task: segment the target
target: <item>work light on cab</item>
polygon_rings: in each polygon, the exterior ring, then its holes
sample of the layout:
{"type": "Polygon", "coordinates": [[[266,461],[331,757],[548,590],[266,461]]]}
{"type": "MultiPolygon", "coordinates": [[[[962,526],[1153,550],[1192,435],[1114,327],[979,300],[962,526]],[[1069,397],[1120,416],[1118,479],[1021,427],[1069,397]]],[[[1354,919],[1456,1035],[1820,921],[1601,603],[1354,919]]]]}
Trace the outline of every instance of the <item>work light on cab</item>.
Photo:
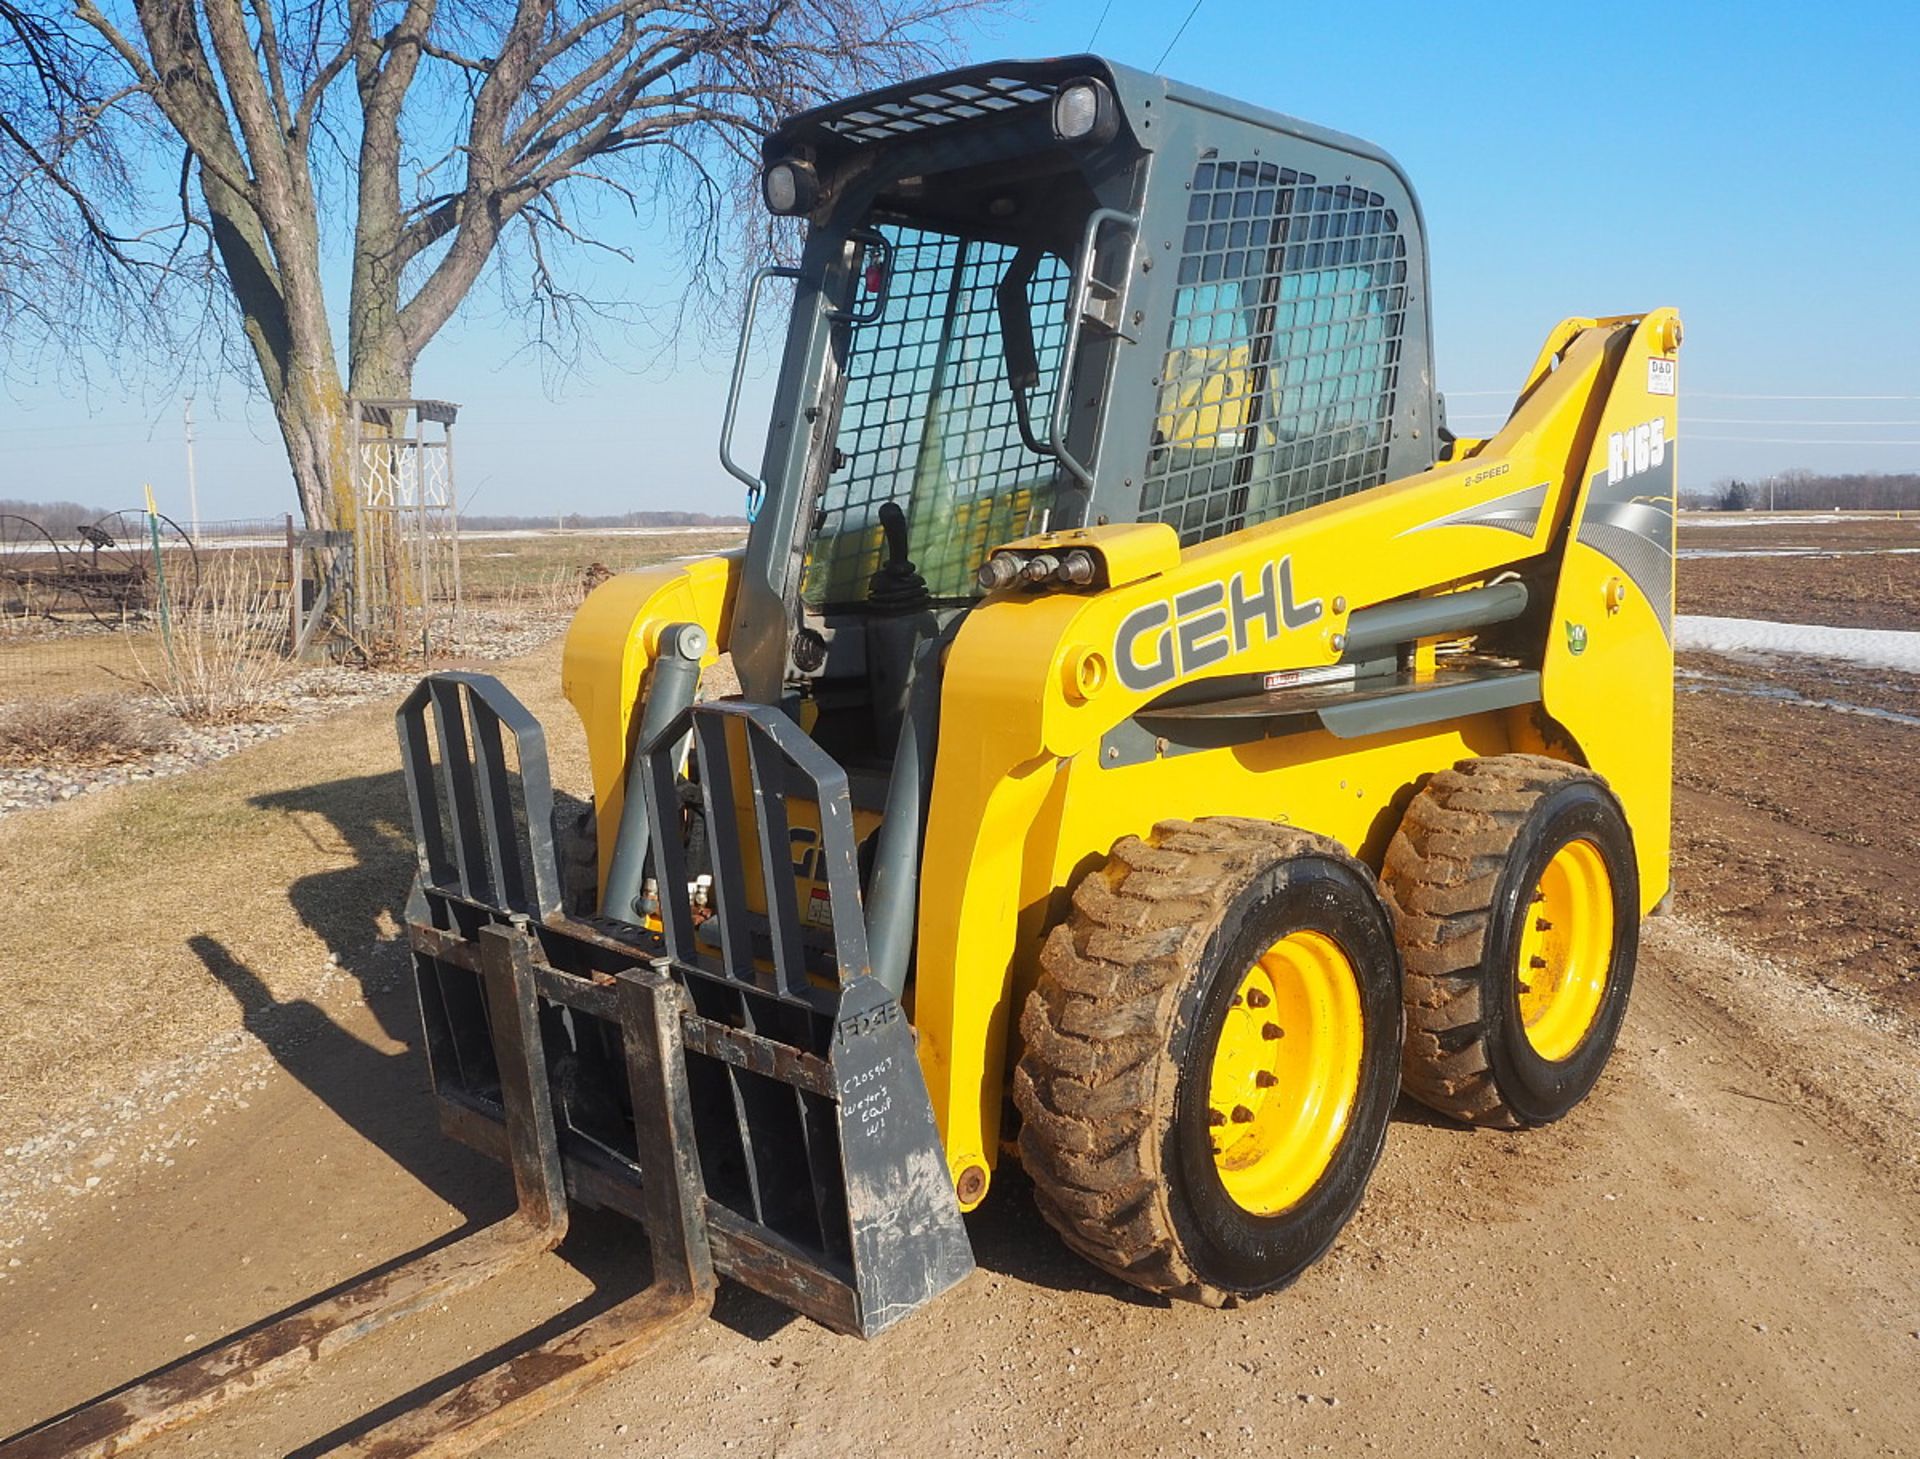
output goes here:
{"type": "Polygon", "coordinates": [[[1075,81],[1063,86],[1054,99],[1052,115],[1052,127],[1056,137],[1066,142],[1099,144],[1111,140],[1118,128],[1118,112],[1111,92],[1102,82],[1090,78],[1075,81]]]}
{"type": "Polygon", "coordinates": [[[771,164],[763,174],[763,197],[770,211],[781,216],[797,215],[809,212],[817,199],[819,190],[817,177],[810,165],[797,159],[787,159],[771,164]]]}

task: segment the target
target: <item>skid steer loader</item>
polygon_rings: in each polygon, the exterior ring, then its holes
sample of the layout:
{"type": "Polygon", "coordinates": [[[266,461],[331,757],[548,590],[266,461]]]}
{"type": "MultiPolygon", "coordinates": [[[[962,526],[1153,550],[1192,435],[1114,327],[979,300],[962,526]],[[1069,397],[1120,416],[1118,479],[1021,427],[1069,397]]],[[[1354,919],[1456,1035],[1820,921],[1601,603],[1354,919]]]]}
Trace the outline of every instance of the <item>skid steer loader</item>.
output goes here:
{"type": "Polygon", "coordinates": [[[408,924],[438,1113],[447,1133],[511,1165],[522,1207],[513,1221],[65,1421],[118,1445],[206,1407],[560,1239],[570,1201],[629,1214],[650,1237],[654,1284],[625,1306],[361,1441],[368,1454],[467,1447],[633,1355],[730,1277],[838,1331],[873,1337],[967,1277],[973,1262],[963,1219],[1017,1159],[1049,1224],[1092,1263],[1153,1293],[1226,1305],[1283,1287],[1326,1251],[1360,1202],[1400,1089],[1461,1120],[1521,1127],[1557,1120],[1594,1087],[1626,1010],[1641,920],[1668,890],[1677,318],[1670,309],[1553,327],[1492,437],[1450,433],[1432,377],[1426,236],[1410,185],[1389,156],[1358,140],[1089,56],[969,67],[795,116],[765,141],[766,206],[805,225],[798,265],[761,269],[748,294],[720,461],[744,485],[751,527],[743,550],[615,578],[592,592],[568,633],[563,676],[591,750],[595,835],[583,849],[555,817],[541,728],[495,679],[458,672],[428,677],[398,715],[420,861],[408,924]],[[791,295],[765,448],[743,461],[735,418],[756,315],[776,288],[791,295]],[[702,675],[726,654],[740,690],[701,698],[702,675]]]}

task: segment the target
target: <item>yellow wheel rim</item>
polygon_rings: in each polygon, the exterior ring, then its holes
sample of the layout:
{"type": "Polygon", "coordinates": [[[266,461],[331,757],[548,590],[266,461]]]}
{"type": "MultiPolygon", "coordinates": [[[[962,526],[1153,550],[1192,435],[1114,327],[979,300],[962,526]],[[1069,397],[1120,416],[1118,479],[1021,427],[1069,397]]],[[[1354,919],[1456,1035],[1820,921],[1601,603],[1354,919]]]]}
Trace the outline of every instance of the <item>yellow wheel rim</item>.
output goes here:
{"type": "Polygon", "coordinates": [[[1233,996],[1212,1055],[1209,1088],[1209,1120],[1215,1167],[1228,1196],[1245,1211],[1267,1216],[1287,1209],[1307,1194],[1329,1166],[1347,1128],[1359,1087],[1364,1034],[1358,978],[1350,960],[1333,940],[1317,932],[1297,931],[1276,942],[1244,975],[1233,996]]]}
{"type": "Polygon", "coordinates": [[[1523,909],[1516,970],[1522,1026],[1528,1042],[1541,1059],[1563,1061],[1581,1044],[1600,1010],[1606,988],[1614,938],[1613,886],[1604,857],[1597,844],[1582,838],[1561,847],[1543,871],[1527,905],[1523,909]]]}

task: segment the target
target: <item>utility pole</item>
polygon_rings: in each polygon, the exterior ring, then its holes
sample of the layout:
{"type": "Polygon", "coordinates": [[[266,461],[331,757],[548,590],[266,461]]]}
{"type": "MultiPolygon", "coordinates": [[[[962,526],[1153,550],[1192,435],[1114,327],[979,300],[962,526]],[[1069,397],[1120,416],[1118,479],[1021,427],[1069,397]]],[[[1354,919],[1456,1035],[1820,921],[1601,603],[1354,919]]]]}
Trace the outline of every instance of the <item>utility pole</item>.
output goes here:
{"type": "Polygon", "coordinates": [[[197,499],[197,483],[195,459],[192,408],[194,398],[190,395],[185,398],[184,418],[187,482],[189,502],[190,534],[193,540],[197,542],[200,536],[200,522],[197,499]]]}

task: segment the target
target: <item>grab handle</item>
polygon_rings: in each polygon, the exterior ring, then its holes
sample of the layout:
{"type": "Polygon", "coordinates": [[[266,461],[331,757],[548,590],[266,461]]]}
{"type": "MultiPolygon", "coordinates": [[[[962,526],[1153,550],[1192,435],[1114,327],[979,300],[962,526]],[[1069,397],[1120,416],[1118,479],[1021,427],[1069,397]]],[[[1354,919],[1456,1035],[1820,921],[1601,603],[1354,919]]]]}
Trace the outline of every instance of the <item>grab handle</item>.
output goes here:
{"type": "Polygon", "coordinates": [[[766,493],[766,486],[760,476],[735,461],[730,450],[762,285],[770,278],[800,279],[800,270],[790,267],[768,266],[760,269],[753,275],[750,285],[724,413],[719,445],[719,459],[724,469],[748,487],[745,513],[750,523],[754,520],[766,493]]]}
{"type": "Polygon", "coordinates": [[[1076,459],[1065,446],[1067,419],[1073,399],[1072,378],[1077,361],[1082,326],[1089,321],[1105,324],[1112,333],[1130,341],[1121,326],[1127,289],[1132,273],[1130,250],[1119,285],[1110,285],[1094,278],[1094,262],[1101,226],[1109,224],[1138,233],[1139,216],[1104,206],[1088,216],[1070,290],[1069,330],[1061,363],[1049,428],[1053,453],[1072,475],[1091,490],[1094,483],[1090,467],[1076,459]],[[1107,303],[1112,315],[1088,313],[1089,296],[1096,284],[1110,294],[1107,303]]]}

